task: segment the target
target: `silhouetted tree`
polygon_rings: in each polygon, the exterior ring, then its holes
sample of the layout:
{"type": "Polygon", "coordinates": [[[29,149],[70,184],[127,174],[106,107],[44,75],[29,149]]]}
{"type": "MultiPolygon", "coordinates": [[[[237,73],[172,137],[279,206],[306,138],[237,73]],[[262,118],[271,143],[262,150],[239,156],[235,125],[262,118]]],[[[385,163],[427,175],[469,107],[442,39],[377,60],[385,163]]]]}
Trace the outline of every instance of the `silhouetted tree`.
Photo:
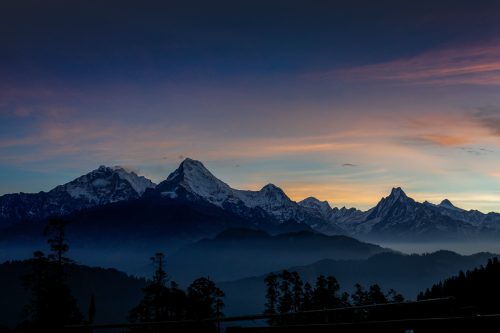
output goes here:
{"type": "Polygon", "coordinates": [[[56,263],[59,270],[60,270],[59,275],[60,274],[59,278],[64,280],[63,271],[63,265],[66,264],[73,263],[73,261],[64,255],[69,251],[69,246],[66,241],[65,233],[65,229],[69,222],[69,221],[59,217],[50,218],[47,225],[44,230],[44,236],[48,237],[47,241],[50,246],[51,255],[48,256],[50,260],[56,263]]]}
{"type": "Polygon", "coordinates": [[[435,284],[424,292],[419,293],[418,300],[447,297],[453,296],[456,300],[457,308],[466,309],[468,314],[494,314],[500,312],[500,302],[497,301],[500,299],[500,263],[498,258],[488,259],[487,265],[478,268],[464,272],[460,272],[458,275],[435,284]]]}
{"type": "Polygon", "coordinates": [[[49,322],[50,318],[49,313],[50,310],[49,305],[50,289],[49,284],[50,282],[49,263],[48,259],[42,251],[34,251],[32,260],[31,258],[29,262],[31,266],[31,273],[23,277],[22,281],[25,288],[31,291],[31,302],[24,307],[24,315],[27,319],[23,326],[28,326],[49,327],[49,322]]]}
{"type": "Polygon", "coordinates": [[[322,309],[333,308],[337,307],[342,303],[337,294],[338,290],[339,292],[340,287],[335,277],[331,276],[325,277],[323,274],[317,277],[315,288],[313,294],[313,304],[315,309],[322,309]]]}
{"type": "Polygon", "coordinates": [[[271,314],[279,313],[282,314],[293,312],[306,311],[316,309],[323,309],[349,305],[349,296],[346,292],[339,298],[338,293],[340,287],[335,277],[331,276],[326,277],[323,275],[317,276],[315,287],[314,289],[309,282],[304,283],[299,273],[284,270],[279,274],[272,273],[264,278],[267,286],[266,297],[266,313],[271,314]]]}
{"type": "Polygon", "coordinates": [[[265,280],[266,286],[266,293],[265,314],[276,314],[277,307],[279,295],[279,288],[278,275],[274,273],[271,273],[266,276],[265,280]]]}
{"type": "Polygon", "coordinates": [[[129,320],[133,322],[142,322],[172,320],[184,318],[186,313],[186,296],[184,292],[180,290],[175,282],[172,282],[170,288],[167,287],[167,274],[165,270],[165,257],[163,253],[156,253],[151,259],[155,269],[152,279],[147,284],[143,289],[143,293],[144,297],[138,305],[129,312],[129,320]]]}
{"type": "Polygon", "coordinates": [[[300,311],[304,296],[303,285],[302,279],[298,273],[294,271],[291,274],[292,296],[293,300],[292,301],[293,311],[297,312],[300,311]]]}
{"type": "Polygon", "coordinates": [[[165,262],[165,255],[162,253],[156,253],[151,259],[152,262],[155,266],[156,267],[153,278],[153,283],[156,285],[165,287],[167,280],[167,274],[164,268],[165,262]]]}
{"type": "Polygon", "coordinates": [[[65,281],[65,267],[73,261],[65,256],[69,249],[65,235],[65,228],[69,221],[60,218],[50,218],[44,231],[44,235],[48,237],[51,253],[46,257],[42,251],[36,251],[31,262],[33,268],[32,273],[23,278],[24,286],[30,290],[32,295],[31,303],[26,306],[26,320],[23,325],[26,330],[43,330],[58,331],[62,330],[64,325],[81,323],[83,320],[83,316],[78,308],[77,303],[65,281]]]}
{"type": "Polygon", "coordinates": [[[337,294],[340,289],[340,286],[337,280],[334,276],[328,276],[327,279],[328,302],[327,306],[331,308],[339,307],[341,305],[341,301],[337,294]]]}
{"type": "Polygon", "coordinates": [[[327,297],[328,299],[327,293],[328,295],[327,288],[327,283],[326,279],[324,275],[321,275],[317,277],[314,290],[313,293],[313,302],[314,308],[319,309],[323,309],[327,307],[327,297]]]}
{"type": "Polygon", "coordinates": [[[368,293],[361,284],[357,283],[354,286],[355,290],[353,294],[351,296],[352,302],[354,306],[360,306],[367,305],[368,303],[368,293]]]}
{"type": "Polygon", "coordinates": [[[341,304],[339,304],[343,307],[347,307],[351,306],[349,299],[350,297],[349,293],[345,292],[343,292],[340,299],[341,304]]]}
{"type": "Polygon", "coordinates": [[[374,284],[369,287],[367,303],[366,305],[377,304],[383,304],[388,303],[388,301],[386,297],[382,291],[380,286],[378,284],[374,284]]]}
{"type": "Polygon", "coordinates": [[[355,291],[351,296],[353,303],[353,305],[358,306],[370,305],[379,304],[385,304],[391,302],[404,302],[404,297],[393,289],[390,289],[385,295],[381,288],[378,284],[372,284],[367,291],[361,284],[357,283],[354,287],[355,287],[355,291]]]}
{"type": "Polygon", "coordinates": [[[405,300],[404,296],[393,289],[389,289],[389,290],[386,295],[386,297],[389,302],[398,303],[404,302],[405,300]]]}
{"type": "Polygon", "coordinates": [[[169,308],[169,318],[176,319],[181,319],[186,318],[187,314],[188,304],[187,296],[185,292],[181,290],[176,282],[171,281],[168,295],[169,295],[168,303],[169,305],[168,310],[169,308]]]}
{"type": "Polygon", "coordinates": [[[312,285],[308,282],[307,281],[304,285],[303,298],[301,306],[301,311],[308,311],[313,309],[313,299],[314,295],[312,285]]]}
{"type": "Polygon", "coordinates": [[[187,289],[188,303],[189,310],[187,315],[191,318],[194,319],[217,318],[223,316],[224,303],[222,299],[225,295],[223,291],[218,288],[212,280],[203,277],[195,280],[187,289]]]}
{"type": "Polygon", "coordinates": [[[294,310],[294,296],[292,290],[292,273],[284,269],[280,275],[281,281],[279,287],[280,295],[279,297],[278,310],[281,314],[290,312],[294,310]]]}

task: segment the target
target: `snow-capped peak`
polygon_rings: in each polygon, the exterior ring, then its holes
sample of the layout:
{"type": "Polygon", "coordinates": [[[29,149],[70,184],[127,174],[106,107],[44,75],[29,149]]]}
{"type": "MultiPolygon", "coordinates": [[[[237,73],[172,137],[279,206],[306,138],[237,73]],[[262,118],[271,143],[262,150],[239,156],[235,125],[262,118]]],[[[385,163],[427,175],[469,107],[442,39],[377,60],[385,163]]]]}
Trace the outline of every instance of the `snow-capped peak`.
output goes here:
{"type": "Polygon", "coordinates": [[[332,209],[330,205],[327,201],[321,201],[318,199],[314,197],[308,197],[302,200],[303,201],[298,202],[301,206],[313,208],[320,207],[323,209],[332,209]]]}
{"type": "Polygon", "coordinates": [[[286,195],[282,189],[273,184],[268,184],[263,187],[262,188],[259,192],[263,193],[267,196],[269,197],[280,198],[285,198],[289,200],[288,196],[286,195]]]}
{"type": "Polygon", "coordinates": [[[189,194],[201,197],[216,205],[221,206],[224,201],[232,195],[232,189],[225,183],[216,178],[201,162],[188,158],[186,158],[175,171],[170,174],[167,179],[159,184],[157,188],[164,197],[176,198],[179,194],[178,192],[182,189],[189,194]]]}
{"type": "Polygon", "coordinates": [[[109,167],[102,165],[96,169],[65,184],[57,186],[50,191],[28,194],[22,193],[18,194],[6,195],[7,201],[1,201],[5,197],[0,197],[0,218],[7,216],[14,217],[19,220],[30,219],[41,219],[51,216],[59,216],[71,213],[79,210],[117,202],[131,200],[140,198],[146,189],[156,186],[151,181],[132,172],[127,171],[121,167],[109,167]]]}
{"type": "Polygon", "coordinates": [[[293,208],[299,205],[290,199],[280,188],[275,185],[271,184],[266,185],[258,191],[240,190],[231,188],[230,186],[217,178],[200,162],[187,157],[174,172],[169,175],[167,179],[158,185],[157,189],[163,197],[174,199],[180,196],[187,196],[188,199],[193,198],[202,199],[220,207],[235,206],[244,206],[248,208],[260,208],[272,215],[283,221],[292,218],[295,212],[293,208]]]}
{"type": "Polygon", "coordinates": [[[67,192],[73,199],[85,199],[97,203],[101,203],[112,202],[129,199],[141,196],[147,188],[153,188],[155,184],[149,180],[132,172],[127,172],[123,167],[109,167],[102,165],[96,169],[66,184],[58,186],[51,191],[60,192],[67,192]]]}
{"type": "Polygon", "coordinates": [[[464,210],[453,205],[451,201],[447,199],[445,199],[441,201],[441,203],[437,206],[449,209],[458,210],[462,210],[460,211],[464,210]]]}
{"type": "Polygon", "coordinates": [[[451,207],[455,207],[449,199],[444,199],[444,201],[443,199],[439,205],[440,206],[451,207]]]}
{"type": "Polygon", "coordinates": [[[318,199],[314,197],[308,197],[297,203],[301,206],[308,209],[318,212],[322,217],[326,219],[329,218],[333,211],[330,205],[327,201],[321,201],[318,199]]]}
{"type": "Polygon", "coordinates": [[[112,168],[119,176],[122,179],[128,181],[135,191],[141,196],[149,188],[153,188],[157,185],[150,180],[142,176],[137,175],[135,172],[131,171],[130,172],[126,170],[120,166],[116,166],[112,168]]]}

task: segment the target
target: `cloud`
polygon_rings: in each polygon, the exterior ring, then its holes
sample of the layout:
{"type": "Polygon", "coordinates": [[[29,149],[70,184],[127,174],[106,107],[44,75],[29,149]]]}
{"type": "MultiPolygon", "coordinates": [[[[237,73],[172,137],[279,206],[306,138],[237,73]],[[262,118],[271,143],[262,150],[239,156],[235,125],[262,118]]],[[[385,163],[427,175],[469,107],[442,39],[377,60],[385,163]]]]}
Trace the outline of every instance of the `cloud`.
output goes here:
{"type": "Polygon", "coordinates": [[[481,112],[477,110],[473,112],[439,112],[424,114],[420,114],[413,118],[408,120],[407,124],[398,140],[402,144],[426,147],[457,148],[462,148],[476,151],[481,154],[487,153],[491,146],[495,145],[496,138],[489,127],[495,127],[491,118],[498,116],[498,128],[500,134],[500,113],[481,112]]]}
{"type": "Polygon", "coordinates": [[[488,106],[484,107],[480,107],[473,115],[474,119],[482,126],[490,131],[494,136],[500,136],[500,107],[496,106],[488,106]]]}
{"type": "Polygon", "coordinates": [[[339,76],[350,80],[361,81],[392,81],[400,83],[423,85],[488,85],[495,86],[500,85],[500,46],[492,44],[487,45],[459,46],[447,47],[428,51],[409,58],[402,58],[387,62],[361,66],[325,73],[324,77],[339,76]]]}
{"type": "Polygon", "coordinates": [[[430,134],[428,135],[423,135],[422,134],[421,139],[430,143],[441,146],[457,146],[465,144],[469,142],[469,138],[464,136],[446,135],[434,134],[430,134]]]}

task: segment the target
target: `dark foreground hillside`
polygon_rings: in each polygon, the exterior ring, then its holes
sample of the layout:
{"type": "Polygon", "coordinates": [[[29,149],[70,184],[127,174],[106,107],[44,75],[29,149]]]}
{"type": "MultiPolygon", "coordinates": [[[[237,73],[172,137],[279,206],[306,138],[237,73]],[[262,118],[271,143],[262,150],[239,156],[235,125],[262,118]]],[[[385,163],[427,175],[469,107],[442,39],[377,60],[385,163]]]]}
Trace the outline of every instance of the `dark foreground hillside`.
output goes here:
{"type": "MultiPolygon", "coordinates": [[[[68,278],[68,284],[80,307],[85,315],[91,298],[94,294],[96,309],[95,322],[120,322],[125,321],[127,315],[131,308],[139,302],[143,296],[141,290],[146,284],[146,280],[133,277],[114,269],[107,269],[77,265],[70,265],[67,270],[68,278]]],[[[4,325],[13,326],[17,324],[21,318],[23,307],[29,302],[30,296],[29,292],[24,289],[21,282],[21,277],[29,273],[30,267],[27,261],[16,261],[0,264],[0,323],[4,325]]]]}

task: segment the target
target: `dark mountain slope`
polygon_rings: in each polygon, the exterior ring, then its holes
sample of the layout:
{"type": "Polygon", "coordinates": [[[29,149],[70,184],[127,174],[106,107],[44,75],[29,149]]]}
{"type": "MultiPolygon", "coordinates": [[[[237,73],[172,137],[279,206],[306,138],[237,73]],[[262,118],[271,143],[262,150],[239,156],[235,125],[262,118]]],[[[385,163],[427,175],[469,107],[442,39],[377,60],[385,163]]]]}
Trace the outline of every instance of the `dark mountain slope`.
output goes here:
{"type": "Polygon", "coordinates": [[[249,229],[229,229],[219,234],[214,239],[204,239],[182,248],[168,258],[171,274],[179,281],[190,281],[193,277],[209,275],[216,280],[223,280],[234,279],[255,274],[262,274],[269,271],[294,265],[303,265],[316,261],[320,258],[343,259],[365,259],[372,255],[383,252],[390,251],[377,245],[362,242],[346,236],[327,236],[319,233],[307,231],[278,234],[273,236],[265,232],[249,229]]]}
{"type": "MultiPolygon", "coordinates": [[[[142,297],[141,289],[145,284],[145,280],[133,277],[114,269],[107,269],[77,265],[72,265],[67,269],[68,283],[82,311],[85,315],[88,308],[91,295],[94,294],[96,307],[95,322],[125,322],[129,310],[139,302],[142,297]]],[[[14,326],[19,322],[24,305],[30,301],[30,293],[23,288],[20,278],[30,272],[30,265],[25,261],[16,261],[0,264],[0,324],[14,326]]]]}

